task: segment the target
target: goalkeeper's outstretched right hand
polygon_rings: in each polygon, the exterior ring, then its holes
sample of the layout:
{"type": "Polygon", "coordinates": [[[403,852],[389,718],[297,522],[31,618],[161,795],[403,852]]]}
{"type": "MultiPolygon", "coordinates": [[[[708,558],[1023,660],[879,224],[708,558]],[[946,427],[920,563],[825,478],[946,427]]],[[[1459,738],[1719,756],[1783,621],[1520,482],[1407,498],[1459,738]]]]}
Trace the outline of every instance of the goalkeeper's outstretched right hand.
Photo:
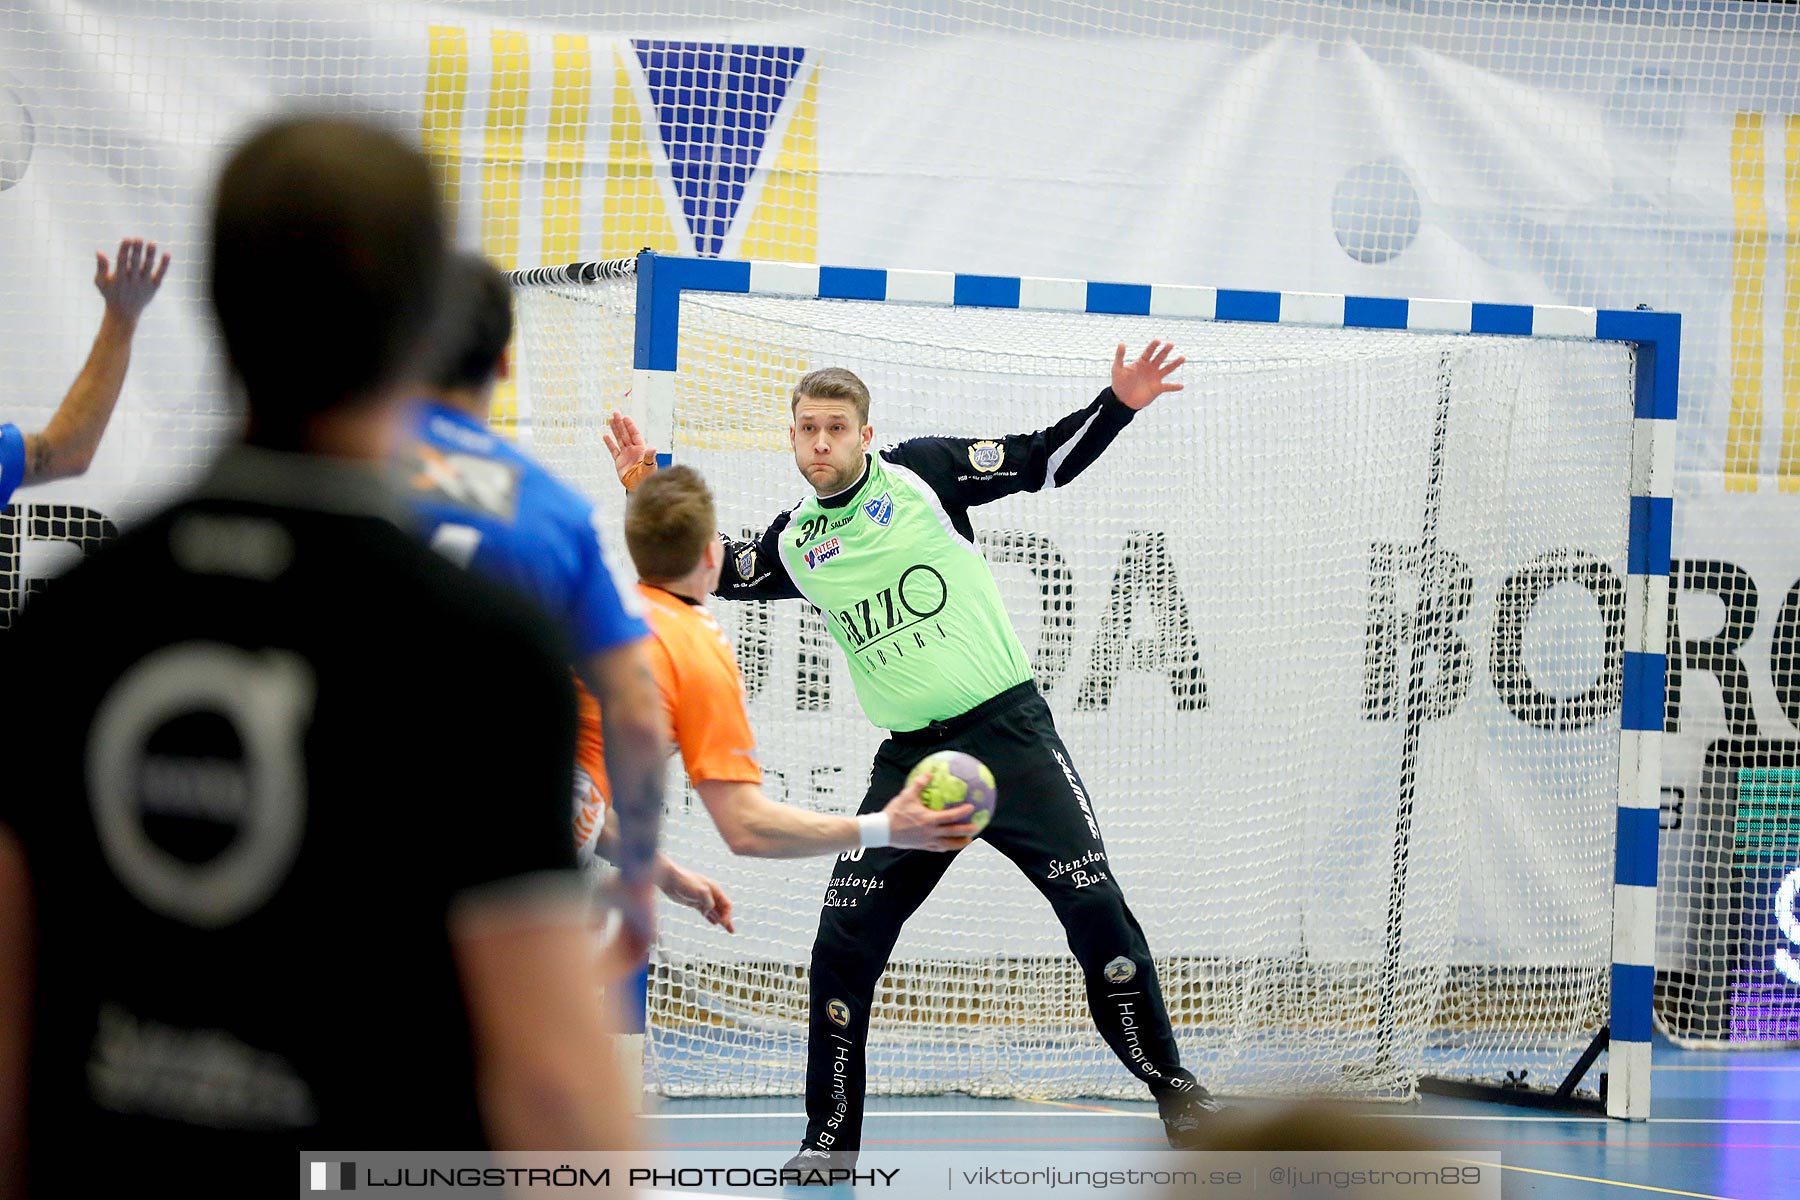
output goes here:
{"type": "Polygon", "coordinates": [[[603,440],[615,463],[615,470],[624,488],[629,492],[641,481],[657,470],[655,450],[648,445],[632,418],[614,409],[609,420],[610,433],[603,433],[603,440]]]}

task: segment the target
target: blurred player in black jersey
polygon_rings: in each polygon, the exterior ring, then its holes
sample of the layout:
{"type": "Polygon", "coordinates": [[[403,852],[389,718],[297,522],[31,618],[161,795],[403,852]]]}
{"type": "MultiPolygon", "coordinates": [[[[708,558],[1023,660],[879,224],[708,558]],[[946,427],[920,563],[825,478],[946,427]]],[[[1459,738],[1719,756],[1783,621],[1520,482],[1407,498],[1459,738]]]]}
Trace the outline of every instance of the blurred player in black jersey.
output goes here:
{"type": "Polygon", "coordinates": [[[267,125],[232,155],[215,193],[210,293],[248,419],[244,444],[227,451],[195,494],[101,550],[28,605],[8,641],[0,670],[31,687],[31,701],[8,712],[9,752],[27,759],[26,784],[0,791],[0,1168],[2,1192],[118,1194],[113,1182],[165,1180],[184,1195],[264,1196],[292,1189],[301,1149],[608,1148],[635,1136],[594,996],[594,954],[567,827],[574,714],[564,647],[545,620],[402,533],[409,515],[382,481],[430,342],[446,254],[445,224],[425,159],[387,134],[350,121],[312,117],[267,125]]]}

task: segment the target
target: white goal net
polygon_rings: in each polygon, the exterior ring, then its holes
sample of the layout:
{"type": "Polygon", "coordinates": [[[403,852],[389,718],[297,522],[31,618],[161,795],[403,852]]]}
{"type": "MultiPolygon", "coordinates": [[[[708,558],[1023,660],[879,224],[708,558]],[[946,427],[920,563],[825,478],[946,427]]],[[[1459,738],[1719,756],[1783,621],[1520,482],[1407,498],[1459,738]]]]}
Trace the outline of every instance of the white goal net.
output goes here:
{"type": "MultiPolygon", "coordinates": [[[[1632,410],[1632,351],[1623,345],[687,293],[681,307],[673,455],[704,472],[731,534],[756,533],[804,492],[787,443],[787,391],[805,370],[842,364],[869,383],[878,444],[926,434],[990,436],[1042,427],[1084,404],[1103,386],[1114,343],[1169,338],[1188,356],[1183,390],[1152,405],[1073,486],[977,508],[971,515],[1042,687],[1094,800],[1107,857],[1149,939],[1185,1061],[1210,1088],[1229,1093],[1409,1096],[1422,1074],[1556,1084],[1607,1019],[1632,410]]],[[[1045,1096],[1142,1094],[1091,1026],[1078,973],[1048,907],[1009,862],[977,842],[906,927],[877,993],[869,1047],[870,1091],[1045,1096]]],[[[807,962],[830,862],[733,859],[691,792],[671,806],[667,851],[732,891],[740,925],[734,937],[670,913],[651,966],[647,1083],[662,1094],[797,1094],[803,1081],[807,962]]],[[[770,796],[812,809],[854,811],[881,735],[860,715],[841,656],[807,605],[713,603],[741,661],[770,796]]],[[[520,291],[523,396],[536,444],[605,496],[618,494],[596,428],[628,395],[632,279],[520,291]]]]}

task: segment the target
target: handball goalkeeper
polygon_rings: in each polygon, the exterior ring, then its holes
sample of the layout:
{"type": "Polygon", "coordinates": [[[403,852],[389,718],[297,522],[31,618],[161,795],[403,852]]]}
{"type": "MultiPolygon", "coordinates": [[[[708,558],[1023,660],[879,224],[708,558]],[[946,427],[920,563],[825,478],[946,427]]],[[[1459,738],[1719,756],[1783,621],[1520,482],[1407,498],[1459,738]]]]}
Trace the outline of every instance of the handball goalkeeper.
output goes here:
{"type": "MultiPolygon", "coordinates": [[[[1054,909],[1082,969],[1092,1017],[1114,1054],[1154,1093],[1171,1146],[1195,1146],[1216,1103],[1181,1063],[1146,940],[1111,872],[1089,797],[1038,690],[987,563],[975,543],[969,508],[1015,494],[1065,486],[1093,463],[1140,409],[1181,386],[1168,378],[1185,361],[1154,341],[1132,362],[1118,346],[1109,389],[1046,430],[992,439],[924,436],[874,453],[868,389],[851,371],[834,367],[808,373],[792,390],[790,438],[797,465],[812,491],[751,542],[722,538],[726,564],[716,594],[742,600],[806,599],[818,608],[848,659],[859,702],[871,722],[892,732],[877,752],[861,813],[877,812],[921,759],[945,748],[971,752],[991,767],[1003,800],[982,836],[1023,871],[1054,909]],[[1093,867],[1079,874],[1056,867],[1079,860],[1093,867]]],[[[858,904],[822,908],[811,964],[806,1136],[794,1166],[853,1164],[859,1149],[866,1082],[865,1049],[872,993],[906,919],[924,902],[955,856],[886,847],[839,859],[829,885],[858,904]]],[[[654,470],[654,453],[629,419],[615,414],[608,444],[626,486],[654,470]]]]}

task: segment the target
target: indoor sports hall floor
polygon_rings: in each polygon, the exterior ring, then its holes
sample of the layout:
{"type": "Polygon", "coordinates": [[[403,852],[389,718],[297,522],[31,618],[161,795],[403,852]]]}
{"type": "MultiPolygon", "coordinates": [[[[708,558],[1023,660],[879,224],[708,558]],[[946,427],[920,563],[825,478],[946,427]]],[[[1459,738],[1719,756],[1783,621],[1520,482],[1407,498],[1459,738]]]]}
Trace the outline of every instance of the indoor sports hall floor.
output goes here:
{"type": "MultiPolygon", "coordinates": [[[[1413,1123],[1442,1146],[1501,1154],[1503,1196],[1590,1200],[1625,1200],[1663,1196],[1716,1197],[1731,1200],[1800,1200],[1800,1051],[1726,1053],[1684,1051],[1659,1040],[1655,1046],[1652,1115],[1647,1122],[1620,1122],[1597,1115],[1557,1113],[1429,1095],[1418,1104],[1379,1106],[1372,1111],[1381,1119],[1413,1123]]],[[[946,1097],[870,1099],[862,1165],[874,1164],[881,1146],[918,1150],[1028,1150],[1035,1146],[1114,1148],[1165,1147],[1153,1104],[1109,1101],[1075,1102],[996,1101],[946,1097]]],[[[768,1100],[689,1100],[660,1102],[650,1114],[650,1136],[659,1147],[741,1151],[776,1165],[794,1151],[803,1123],[798,1097],[768,1100]]]]}

